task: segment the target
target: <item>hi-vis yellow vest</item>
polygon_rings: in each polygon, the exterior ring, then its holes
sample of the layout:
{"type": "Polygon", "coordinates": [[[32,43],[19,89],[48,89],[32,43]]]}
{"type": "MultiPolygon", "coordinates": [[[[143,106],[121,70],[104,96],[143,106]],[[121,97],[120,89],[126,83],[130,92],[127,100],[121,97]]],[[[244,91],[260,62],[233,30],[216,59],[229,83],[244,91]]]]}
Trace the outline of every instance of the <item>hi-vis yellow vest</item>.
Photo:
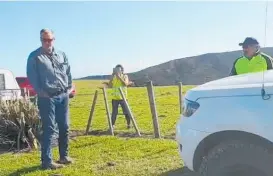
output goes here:
{"type": "Polygon", "coordinates": [[[113,78],[112,83],[112,96],[114,100],[122,100],[122,97],[119,90],[120,86],[121,88],[122,89],[126,99],[127,97],[127,87],[123,85],[123,84],[116,76],[116,74],[113,78]]]}
{"type": "Polygon", "coordinates": [[[269,56],[263,53],[257,53],[257,54],[250,59],[249,59],[244,56],[243,56],[239,58],[235,61],[231,72],[230,75],[237,75],[241,74],[257,72],[264,71],[271,69],[272,69],[272,58],[269,56]]]}

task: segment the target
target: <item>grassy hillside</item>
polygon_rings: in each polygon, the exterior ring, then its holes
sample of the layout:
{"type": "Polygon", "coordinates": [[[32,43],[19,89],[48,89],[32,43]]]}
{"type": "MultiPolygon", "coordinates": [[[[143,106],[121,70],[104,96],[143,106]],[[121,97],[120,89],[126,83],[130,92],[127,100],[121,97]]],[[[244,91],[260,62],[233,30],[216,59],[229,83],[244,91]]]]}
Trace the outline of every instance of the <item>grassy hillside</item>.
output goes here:
{"type": "MultiPolygon", "coordinates": [[[[153,132],[151,114],[148,104],[148,100],[146,88],[129,88],[128,92],[130,105],[140,130],[142,137],[134,137],[134,129],[127,130],[125,121],[123,116],[119,116],[117,120],[115,135],[114,137],[105,134],[107,127],[106,114],[103,100],[102,91],[100,90],[91,129],[91,134],[87,136],[79,136],[71,140],[70,151],[71,156],[76,159],[76,163],[63,169],[55,171],[42,171],[39,169],[40,165],[40,152],[27,153],[21,154],[13,154],[9,153],[0,155],[0,175],[17,175],[36,176],[41,175],[43,176],[55,174],[79,176],[87,175],[102,176],[106,175],[113,176],[124,175],[141,176],[145,175],[149,176],[154,175],[181,175],[182,171],[183,162],[179,156],[176,142],[172,139],[175,134],[175,126],[179,116],[178,87],[174,86],[170,87],[155,87],[156,101],[161,131],[163,139],[153,139],[153,132]]],[[[85,130],[91,104],[94,92],[97,87],[101,86],[101,81],[76,81],[77,95],[70,103],[71,121],[71,130],[80,132],[85,130]]],[[[58,160],[58,155],[57,148],[54,148],[54,158],[58,160]]],[[[111,95],[108,91],[109,104],[111,108],[110,100],[111,95]]],[[[186,86],[183,91],[185,91],[193,86],[186,86]]]]}
{"type": "MultiPolygon", "coordinates": [[[[228,76],[232,67],[234,60],[243,54],[241,50],[239,51],[234,51],[218,53],[210,53],[184,58],[177,59],[173,60],[157,65],[146,68],[137,72],[131,73],[129,75],[131,79],[135,82],[137,86],[141,86],[145,84],[148,80],[152,80],[156,85],[174,85],[178,82],[182,81],[186,85],[199,85],[209,81],[214,80],[228,76]]],[[[271,56],[273,56],[273,50],[272,46],[267,48],[263,48],[262,51],[271,56]]],[[[107,79],[107,74],[102,76],[90,76],[84,78],[86,79],[94,79],[103,78],[107,79]]]]}

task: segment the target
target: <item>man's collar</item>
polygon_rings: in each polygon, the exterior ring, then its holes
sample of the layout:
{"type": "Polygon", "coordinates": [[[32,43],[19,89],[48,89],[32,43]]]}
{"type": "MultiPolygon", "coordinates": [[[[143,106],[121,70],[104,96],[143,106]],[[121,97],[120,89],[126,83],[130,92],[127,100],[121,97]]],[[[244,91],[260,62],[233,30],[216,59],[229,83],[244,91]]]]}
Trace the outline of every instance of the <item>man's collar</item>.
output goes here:
{"type": "Polygon", "coordinates": [[[46,52],[44,48],[42,47],[40,47],[41,54],[45,54],[50,55],[48,54],[52,55],[56,55],[57,53],[56,54],[56,50],[53,46],[52,51],[52,53],[51,54],[46,52]]]}

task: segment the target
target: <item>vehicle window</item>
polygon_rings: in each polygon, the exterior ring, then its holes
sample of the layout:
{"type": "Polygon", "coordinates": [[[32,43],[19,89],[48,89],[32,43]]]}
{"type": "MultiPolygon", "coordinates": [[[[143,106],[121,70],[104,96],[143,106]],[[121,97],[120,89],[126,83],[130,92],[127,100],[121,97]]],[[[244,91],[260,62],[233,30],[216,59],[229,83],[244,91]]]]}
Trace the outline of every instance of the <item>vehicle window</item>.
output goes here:
{"type": "Polygon", "coordinates": [[[26,81],[26,79],[24,78],[16,78],[17,83],[20,84],[26,81]]]}
{"type": "Polygon", "coordinates": [[[4,74],[0,74],[0,90],[5,90],[6,89],[5,84],[5,78],[4,74]]]}

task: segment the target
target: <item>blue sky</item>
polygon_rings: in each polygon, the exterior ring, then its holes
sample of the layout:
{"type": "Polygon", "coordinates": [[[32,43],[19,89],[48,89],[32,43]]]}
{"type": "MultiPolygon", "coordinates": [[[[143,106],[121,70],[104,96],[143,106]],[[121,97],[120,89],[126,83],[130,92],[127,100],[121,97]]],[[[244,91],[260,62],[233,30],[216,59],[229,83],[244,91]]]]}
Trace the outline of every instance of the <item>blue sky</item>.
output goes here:
{"type": "MultiPolygon", "coordinates": [[[[213,52],[219,52],[237,50],[242,49],[237,45],[247,36],[257,37],[263,47],[264,43],[265,2],[235,2],[206,2],[202,1],[185,2],[187,1],[167,2],[123,1],[117,2],[94,2],[90,1],[82,2],[21,2],[0,2],[0,31],[1,35],[0,50],[0,67],[10,69],[17,76],[26,76],[26,63],[29,53],[40,46],[39,31],[43,28],[50,28],[54,30],[56,38],[55,46],[67,53],[71,66],[73,78],[96,74],[111,74],[112,68],[117,64],[124,64],[126,72],[138,71],[149,66],[156,65],[173,59],[213,52]]],[[[273,46],[273,2],[269,2],[268,9],[268,20],[266,46],[273,46]]]]}

